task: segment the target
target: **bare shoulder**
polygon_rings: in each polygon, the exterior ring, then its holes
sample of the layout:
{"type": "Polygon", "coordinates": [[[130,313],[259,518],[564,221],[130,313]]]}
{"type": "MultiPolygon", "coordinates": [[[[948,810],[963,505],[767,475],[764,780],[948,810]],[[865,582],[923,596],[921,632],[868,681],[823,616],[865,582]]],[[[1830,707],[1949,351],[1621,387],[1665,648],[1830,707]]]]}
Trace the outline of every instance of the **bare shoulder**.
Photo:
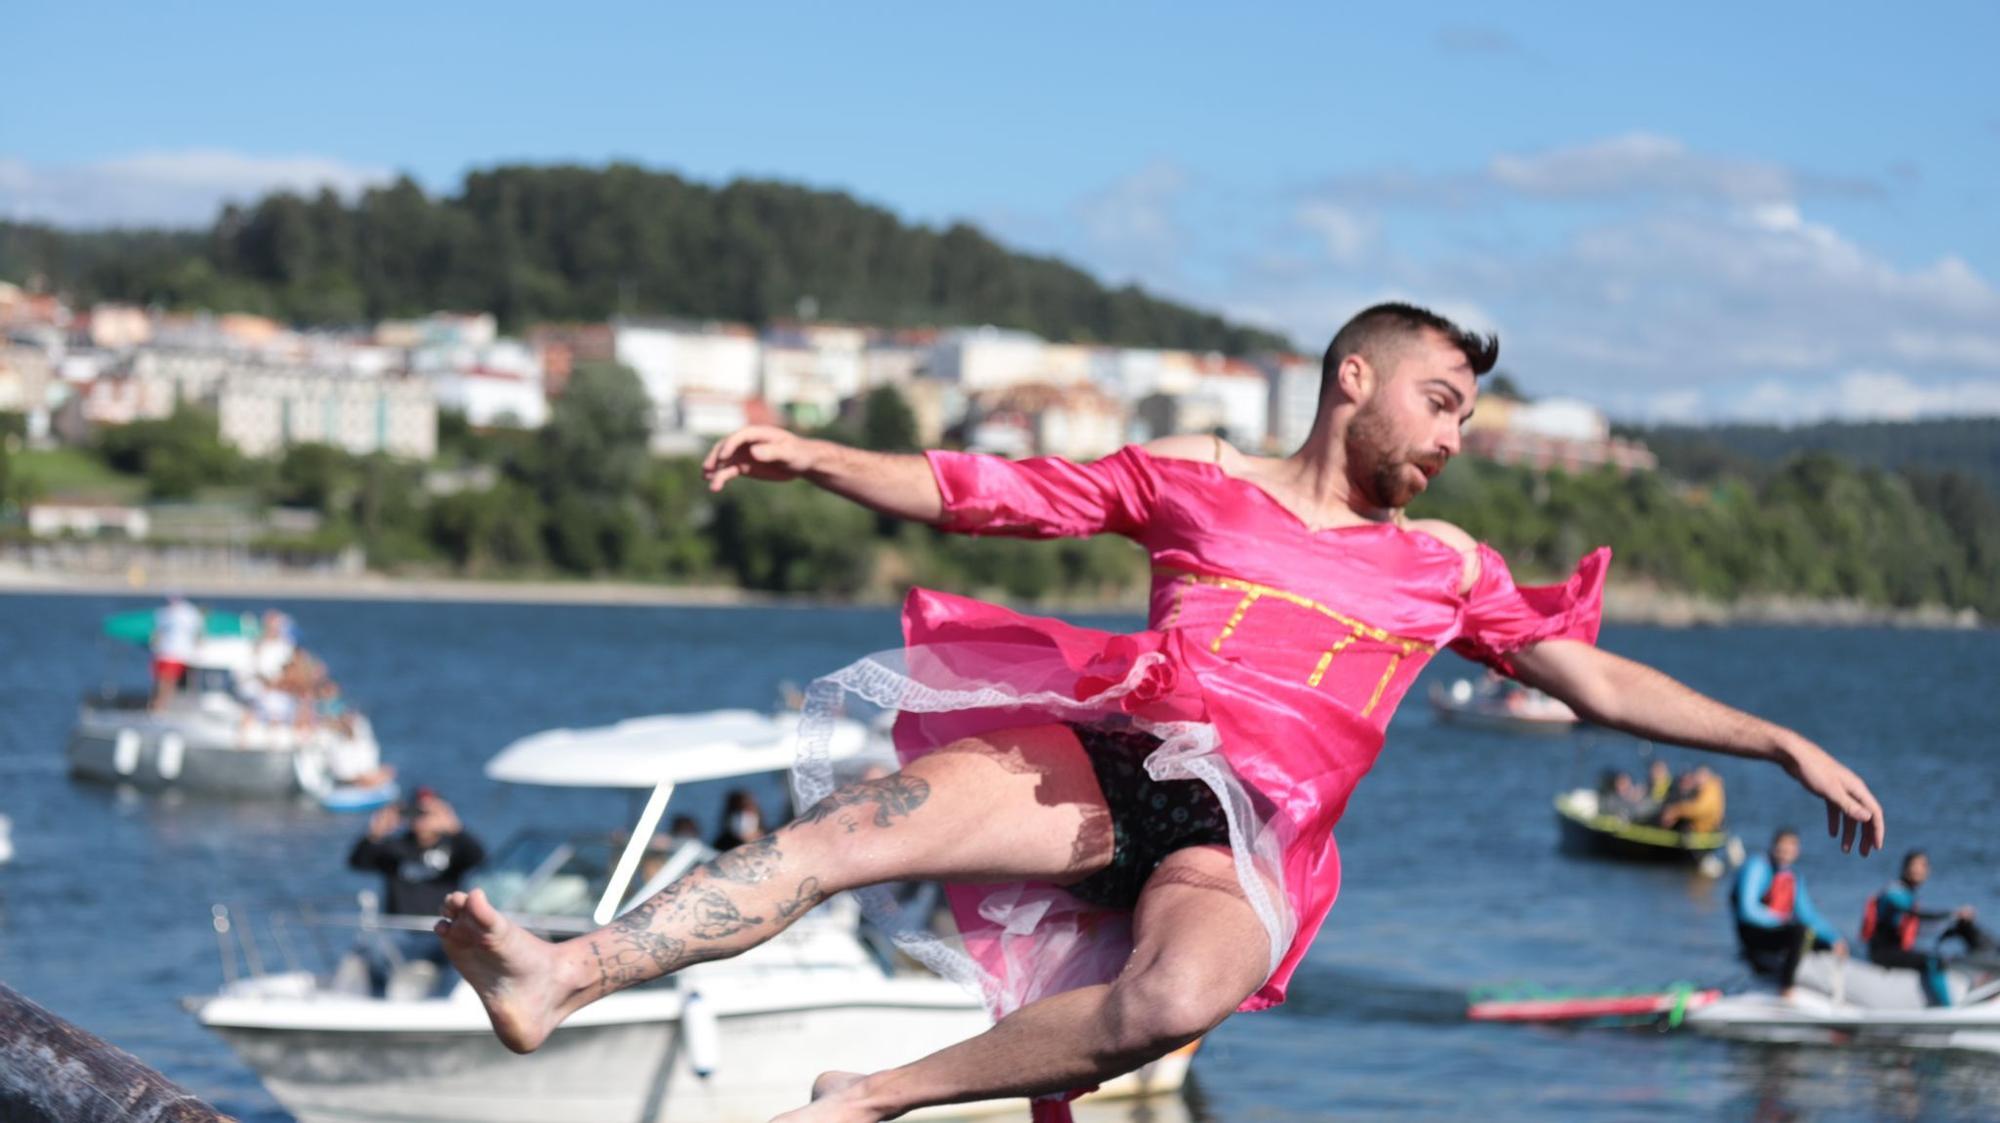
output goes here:
{"type": "Polygon", "coordinates": [[[1444,542],[1463,554],[1474,554],[1477,549],[1477,542],[1466,532],[1452,523],[1438,519],[1416,519],[1406,523],[1407,529],[1428,534],[1444,542]]]}
{"type": "Polygon", "coordinates": [[[1437,519],[1416,519],[1406,523],[1407,529],[1430,535],[1459,552],[1464,559],[1464,569],[1460,588],[1461,592],[1469,591],[1477,581],[1480,570],[1477,541],[1469,534],[1452,523],[1437,519]]]}
{"type": "Polygon", "coordinates": [[[1153,439],[1142,446],[1148,453],[1158,458],[1190,460],[1227,466],[1241,458],[1242,454],[1215,436],[1203,434],[1176,434],[1153,439]]]}

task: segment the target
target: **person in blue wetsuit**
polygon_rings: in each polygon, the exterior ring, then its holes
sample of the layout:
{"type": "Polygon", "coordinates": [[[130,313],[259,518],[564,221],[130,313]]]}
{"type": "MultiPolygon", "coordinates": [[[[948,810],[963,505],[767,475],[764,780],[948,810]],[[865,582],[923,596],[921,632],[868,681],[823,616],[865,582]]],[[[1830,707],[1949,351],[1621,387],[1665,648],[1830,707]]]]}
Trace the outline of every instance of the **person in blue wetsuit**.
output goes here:
{"type": "Polygon", "coordinates": [[[1973,925],[1973,911],[1969,906],[1950,910],[1920,910],[1915,895],[1928,878],[1930,868],[1926,851],[1912,850],[1905,856],[1898,880],[1870,899],[1863,913],[1861,932],[1869,960],[1881,966],[1916,970],[1921,974],[1926,997],[1933,1006],[1951,1006],[1951,997],[1943,965],[1938,953],[1915,950],[1922,923],[1949,920],[1953,923],[1942,936],[1958,936],[1975,950],[1987,939],[1973,925]]]}
{"type": "Polygon", "coordinates": [[[1844,957],[1848,945],[1813,905],[1803,879],[1793,867],[1799,853],[1799,835],[1795,828],[1785,827],[1774,834],[1768,855],[1755,855],[1743,864],[1732,891],[1732,904],[1741,953],[1754,972],[1772,978],[1788,991],[1806,950],[1831,950],[1844,957]]]}

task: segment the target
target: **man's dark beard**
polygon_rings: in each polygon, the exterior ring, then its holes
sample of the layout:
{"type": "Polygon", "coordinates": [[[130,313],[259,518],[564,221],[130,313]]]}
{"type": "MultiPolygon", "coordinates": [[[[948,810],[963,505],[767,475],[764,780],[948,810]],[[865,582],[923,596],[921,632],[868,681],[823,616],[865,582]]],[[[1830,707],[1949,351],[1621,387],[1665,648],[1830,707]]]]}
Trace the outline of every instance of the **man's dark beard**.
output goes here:
{"type": "Polygon", "coordinates": [[[1400,509],[1413,500],[1419,491],[1409,483],[1403,468],[1413,463],[1390,452],[1389,423],[1379,410],[1365,406],[1356,413],[1347,433],[1347,453],[1350,464],[1349,477],[1370,506],[1386,509],[1400,509]]]}

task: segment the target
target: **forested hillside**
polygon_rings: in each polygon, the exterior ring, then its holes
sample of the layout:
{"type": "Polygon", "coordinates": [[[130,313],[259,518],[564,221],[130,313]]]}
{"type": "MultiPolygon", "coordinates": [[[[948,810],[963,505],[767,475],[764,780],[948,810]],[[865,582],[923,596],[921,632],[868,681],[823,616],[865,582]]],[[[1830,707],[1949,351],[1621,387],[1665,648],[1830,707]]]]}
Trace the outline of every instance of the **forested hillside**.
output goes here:
{"type": "Polygon", "coordinates": [[[1286,345],[1281,338],[1126,287],[1109,288],[1064,261],[1012,252],[969,224],[937,229],[906,223],[889,211],[840,193],[763,180],[738,180],[718,187],[626,164],[606,167],[505,166],[470,174],[456,195],[433,197],[406,178],[348,202],[328,191],[310,199],[284,192],[223,212],[208,232],[71,232],[0,222],[0,279],[35,278],[76,296],[268,314],[303,324],[348,324],[444,309],[490,309],[510,328],[543,319],[592,320],[619,314],[661,314],[762,323],[796,315],[805,299],[819,318],[887,325],[991,324],[1033,331],[1050,339],[1247,353],[1286,345]]]}
{"type": "Polygon", "coordinates": [[[1853,463],[1892,469],[1911,469],[1931,474],[1956,472],[1977,479],[1989,492],[2000,493],[2000,419],[1967,417],[1901,422],[1835,422],[1788,428],[1758,425],[1731,425],[1708,427],[1657,427],[1630,430],[1660,456],[1662,469],[1685,480],[1704,481],[1726,475],[1761,476],[1769,474],[1790,458],[1802,453],[1823,452],[1853,463]]]}

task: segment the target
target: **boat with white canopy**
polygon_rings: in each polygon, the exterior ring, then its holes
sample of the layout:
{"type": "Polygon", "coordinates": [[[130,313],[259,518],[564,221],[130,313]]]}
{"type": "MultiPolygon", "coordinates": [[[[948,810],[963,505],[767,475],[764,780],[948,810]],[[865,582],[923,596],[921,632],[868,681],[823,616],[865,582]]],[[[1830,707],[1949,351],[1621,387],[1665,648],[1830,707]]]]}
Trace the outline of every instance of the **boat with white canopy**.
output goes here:
{"type": "MultiPolygon", "coordinates": [[[[337,978],[302,970],[254,971],[267,955],[239,917],[216,914],[228,982],[218,994],[190,1002],[201,1024],[220,1034],[300,1123],[400,1120],[541,1123],[547,1120],[698,1123],[761,1122],[804,1103],[813,1078],[826,1069],[872,1071],[908,1061],[985,1030],[992,1022],[975,995],[892,956],[865,936],[852,900],[841,894],[774,939],[734,959],[697,964],[664,979],[606,997],[574,1015],[534,1054],[516,1057],[495,1039],[478,999],[462,981],[440,996],[391,978],[384,994],[356,993],[337,978]]],[[[624,836],[586,836],[539,828],[510,840],[478,882],[508,915],[553,939],[584,932],[638,903],[713,853],[693,839],[664,852],[652,848],[656,828],[683,784],[782,772],[795,758],[798,715],[727,711],[639,718],[596,729],[548,731],[516,741],[488,761],[489,778],[524,785],[621,789],[647,795],[637,821],[624,836]]],[[[1177,1091],[1187,1073],[1191,1047],[1104,1087],[1098,1098],[1177,1091]]],[[[829,747],[832,758],[852,769],[888,750],[884,739],[856,721],[842,720],[829,747]]],[[[931,1113],[955,1116],[1023,1108],[1019,1101],[993,1101],[931,1113]]],[[[377,926],[429,926],[429,919],[383,917],[377,926]]]]}

